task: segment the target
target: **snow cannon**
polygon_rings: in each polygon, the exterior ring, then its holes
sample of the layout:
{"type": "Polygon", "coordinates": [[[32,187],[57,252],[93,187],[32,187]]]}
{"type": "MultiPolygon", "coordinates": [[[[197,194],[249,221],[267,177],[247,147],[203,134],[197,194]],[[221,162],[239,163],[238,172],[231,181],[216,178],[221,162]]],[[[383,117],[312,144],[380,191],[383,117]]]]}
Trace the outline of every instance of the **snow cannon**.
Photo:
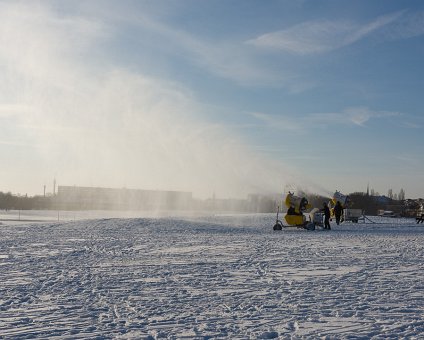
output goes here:
{"type": "Polygon", "coordinates": [[[278,206],[276,223],[273,228],[275,230],[281,230],[286,227],[294,227],[303,228],[309,230],[315,230],[316,223],[311,219],[314,219],[314,215],[309,215],[309,222],[304,213],[306,210],[312,208],[312,206],[305,197],[299,197],[294,195],[293,193],[289,192],[286,197],[284,202],[288,209],[286,215],[284,216],[285,224],[280,220],[278,218],[280,210],[280,207],[278,206]]]}
{"type": "Polygon", "coordinates": [[[347,208],[350,204],[350,200],[349,196],[345,195],[340,192],[336,190],[336,191],[333,195],[333,197],[330,202],[330,207],[334,207],[338,201],[340,202],[343,208],[347,208]]]}
{"type": "MultiPolygon", "coordinates": [[[[335,208],[338,201],[341,205],[344,210],[349,206],[351,202],[349,196],[345,195],[340,192],[336,190],[334,194],[333,193],[333,198],[330,200],[328,205],[330,209],[330,211],[331,217],[335,217],[335,208]]],[[[341,222],[345,221],[344,220],[344,217],[342,215],[341,222]]]]}
{"type": "Polygon", "coordinates": [[[304,211],[308,209],[313,208],[312,207],[309,203],[306,197],[299,197],[294,195],[293,193],[289,192],[286,197],[285,200],[285,205],[286,205],[288,209],[288,213],[293,214],[303,214],[304,211]]]}
{"type": "Polygon", "coordinates": [[[286,197],[285,204],[288,208],[287,213],[285,216],[285,219],[288,224],[294,226],[302,226],[306,224],[306,217],[302,214],[306,210],[312,208],[307,199],[304,197],[295,196],[293,193],[289,192],[286,197]]]}

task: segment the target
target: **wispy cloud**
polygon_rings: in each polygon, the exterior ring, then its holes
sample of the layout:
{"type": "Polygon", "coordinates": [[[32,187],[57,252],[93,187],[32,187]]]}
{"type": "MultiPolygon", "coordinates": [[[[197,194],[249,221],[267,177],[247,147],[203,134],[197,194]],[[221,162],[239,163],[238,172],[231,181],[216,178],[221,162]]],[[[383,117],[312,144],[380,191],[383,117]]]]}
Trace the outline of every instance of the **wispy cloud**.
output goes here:
{"type": "Polygon", "coordinates": [[[333,50],[352,44],[368,36],[379,29],[393,23],[403,15],[404,11],[401,11],[378,17],[370,23],[360,24],[345,20],[329,20],[309,21],[295,25],[287,29],[268,33],[247,41],[246,43],[261,48],[284,51],[296,54],[303,55],[327,52],[333,50]]]}
{"type": "Polygon", "coordinates": [[[404,122],[403,125],[404,126],[408,128],[415,129],[420,129],[424,127],[422,126],[424,125],[413,122],[404,122]]]}
{"type": "Polygon", "coordinates": [[[372,119],[383,119],[391,117],[396,117],[402,114],[398,112],[382,111],[372,110],[366,107],[352,107],[344,109],[340,112],[328,113],[314,113],[302,116],[284,115],[274,115],[256,112],[249,114],[259,122],[268,127],[282,131],[297,131],[295,132],[305,131],[318,126],[350,125],[365,126],[368,121],[372,119]]]}
{"type": "Polygon", "coordinates": [[[351,23],[345,22],[323,21],[313,21],[299,24],[284,30],[264,34],[256,38],[247,41],[247,44],[253,45],[257,47],[272,50],[280,50],[302,55],[324,52],[341,46],[347,34],[353,31],[353,27],[351,23]]]}
{"type": "Polygon", "coordinates": [[[414,116],[408,115],[403,119],[402,124],[401,126],[412,129],[422,129],[424,126],[424,117],[422,113],[421,115],[417,116],[419,115],[414,116]]]}
{"type": "Polygon", "coordinates": [[[197,36],[196,32],[190,32],[173,25],[163,17],[151,15],[148,8],[136,12],[127,10],[122,6],[114,11],[103,8],[101,12],[103,17],[113,26],[115,22],[124,22],[139,31],[139,38],[135,37],[135,41],[139,40],[139,45],[150,44],[151,48],[165,55],[167,54],[185,60],[190,64],[215,76],[233,81],[242,85],[266,85],[278,83],[287,75],[282,72],[276,73],[268,68],[252,54],[252,49],[241,40],[228,38],[224,39],[197,36]],[[155,40],[143,38],[148,37],[154,36],[155,40]]]}
{"type": "Polygon", "coordinates": [[[369,109],[365,107],[359,107],[357,108],[349,108],[344,111],[347,115],[350,121],[355,124],[361,126],[371,119],[378,118],[384,118],[400,116],[402,114],[398,112],[384,111],[374,111],[369,109]]]}
{"type": "Polygon", "coordinates": [[[407,11],[394,22],[386,27],[385,28],[382,33],[384,39],[390,39],[394,40],[401,39],[405,39],[414,37],[419,36],[424,34],[424,11],[415,12],[411,12],[407,11]]]}
{"type": "Polygon", "coordinates": [[[384,111],[378,111],[372,110],[366,107],[349,107],[338,113],[316,113],[308,115],[307,119],[316,122],[328,125],[341,124],[353,124],[359,126],[364,126],[366,122],[372,119],[379,118],[386,118],[398,116],[402,114],[398,112],[384,111]]]}
{"type": "Polygon", "coordinates": [[[255,118],[259,122],[268,127],[271,128],[284,131],[299,131],[304,129],[300,121],[288,116],[282,115],[274,115],[258,112],[250,112],[249,115],[255,118]]]}

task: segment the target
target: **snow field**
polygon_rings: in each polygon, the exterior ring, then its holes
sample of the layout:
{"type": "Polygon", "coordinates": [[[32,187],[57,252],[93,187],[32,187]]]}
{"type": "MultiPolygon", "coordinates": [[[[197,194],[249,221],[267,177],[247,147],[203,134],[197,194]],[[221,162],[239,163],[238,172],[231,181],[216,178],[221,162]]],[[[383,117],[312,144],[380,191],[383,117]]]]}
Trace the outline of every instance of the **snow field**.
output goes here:
{"type": "Polygon", "coordinates": [[[20,225],[0,224],[0,337],[22,339],[33,337],[55,339],[109,338],[128,339],[208,339],[335,338],[339,339],[370,338],[422,338],[424,334],[424,227],[411,220],[379,219],[377,224],[343,224],[330,231],[306,231],[290,227],[279,232],[272,231],[275,215],[255,214],[251,215],[227,215],[167,218],[120,218],[20,225]]]}

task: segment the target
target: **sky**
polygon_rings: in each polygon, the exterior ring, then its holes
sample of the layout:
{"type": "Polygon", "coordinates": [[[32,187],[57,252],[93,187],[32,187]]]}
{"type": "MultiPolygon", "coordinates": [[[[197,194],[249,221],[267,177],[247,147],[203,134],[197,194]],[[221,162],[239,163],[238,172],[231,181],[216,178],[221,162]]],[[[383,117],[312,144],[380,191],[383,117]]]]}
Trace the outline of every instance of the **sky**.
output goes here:
{"type": "Polygon", "coordinates": [[[424,77],[424,2],[419,0],[392,1],[298,0],[183,0],[144,1],[140,0],[38,1],[0,0],[0,191],[32,195],[53,191],[53,184],[120,188],[191,191],[194,197],[244,198],[250,193],[278,193],[299,189],[330,196],[336,189],[344,193],[363,192],[369,187],[380,194],[404,190],[407,198],[424,197],[423,112],[424,77]]]}

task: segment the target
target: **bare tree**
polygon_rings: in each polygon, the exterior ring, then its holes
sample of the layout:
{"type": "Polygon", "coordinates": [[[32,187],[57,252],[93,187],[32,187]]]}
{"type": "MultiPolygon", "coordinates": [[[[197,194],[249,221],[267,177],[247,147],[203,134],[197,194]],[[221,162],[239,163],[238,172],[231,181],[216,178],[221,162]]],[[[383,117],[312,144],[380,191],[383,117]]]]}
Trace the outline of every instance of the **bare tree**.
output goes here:
{"type": "Polygon", "coordinates": [[[399,193],[398,195],[398,199],[403,201],[404,199],[405,201],[405,192],[403,188],[401,188],[399,193]]]}

